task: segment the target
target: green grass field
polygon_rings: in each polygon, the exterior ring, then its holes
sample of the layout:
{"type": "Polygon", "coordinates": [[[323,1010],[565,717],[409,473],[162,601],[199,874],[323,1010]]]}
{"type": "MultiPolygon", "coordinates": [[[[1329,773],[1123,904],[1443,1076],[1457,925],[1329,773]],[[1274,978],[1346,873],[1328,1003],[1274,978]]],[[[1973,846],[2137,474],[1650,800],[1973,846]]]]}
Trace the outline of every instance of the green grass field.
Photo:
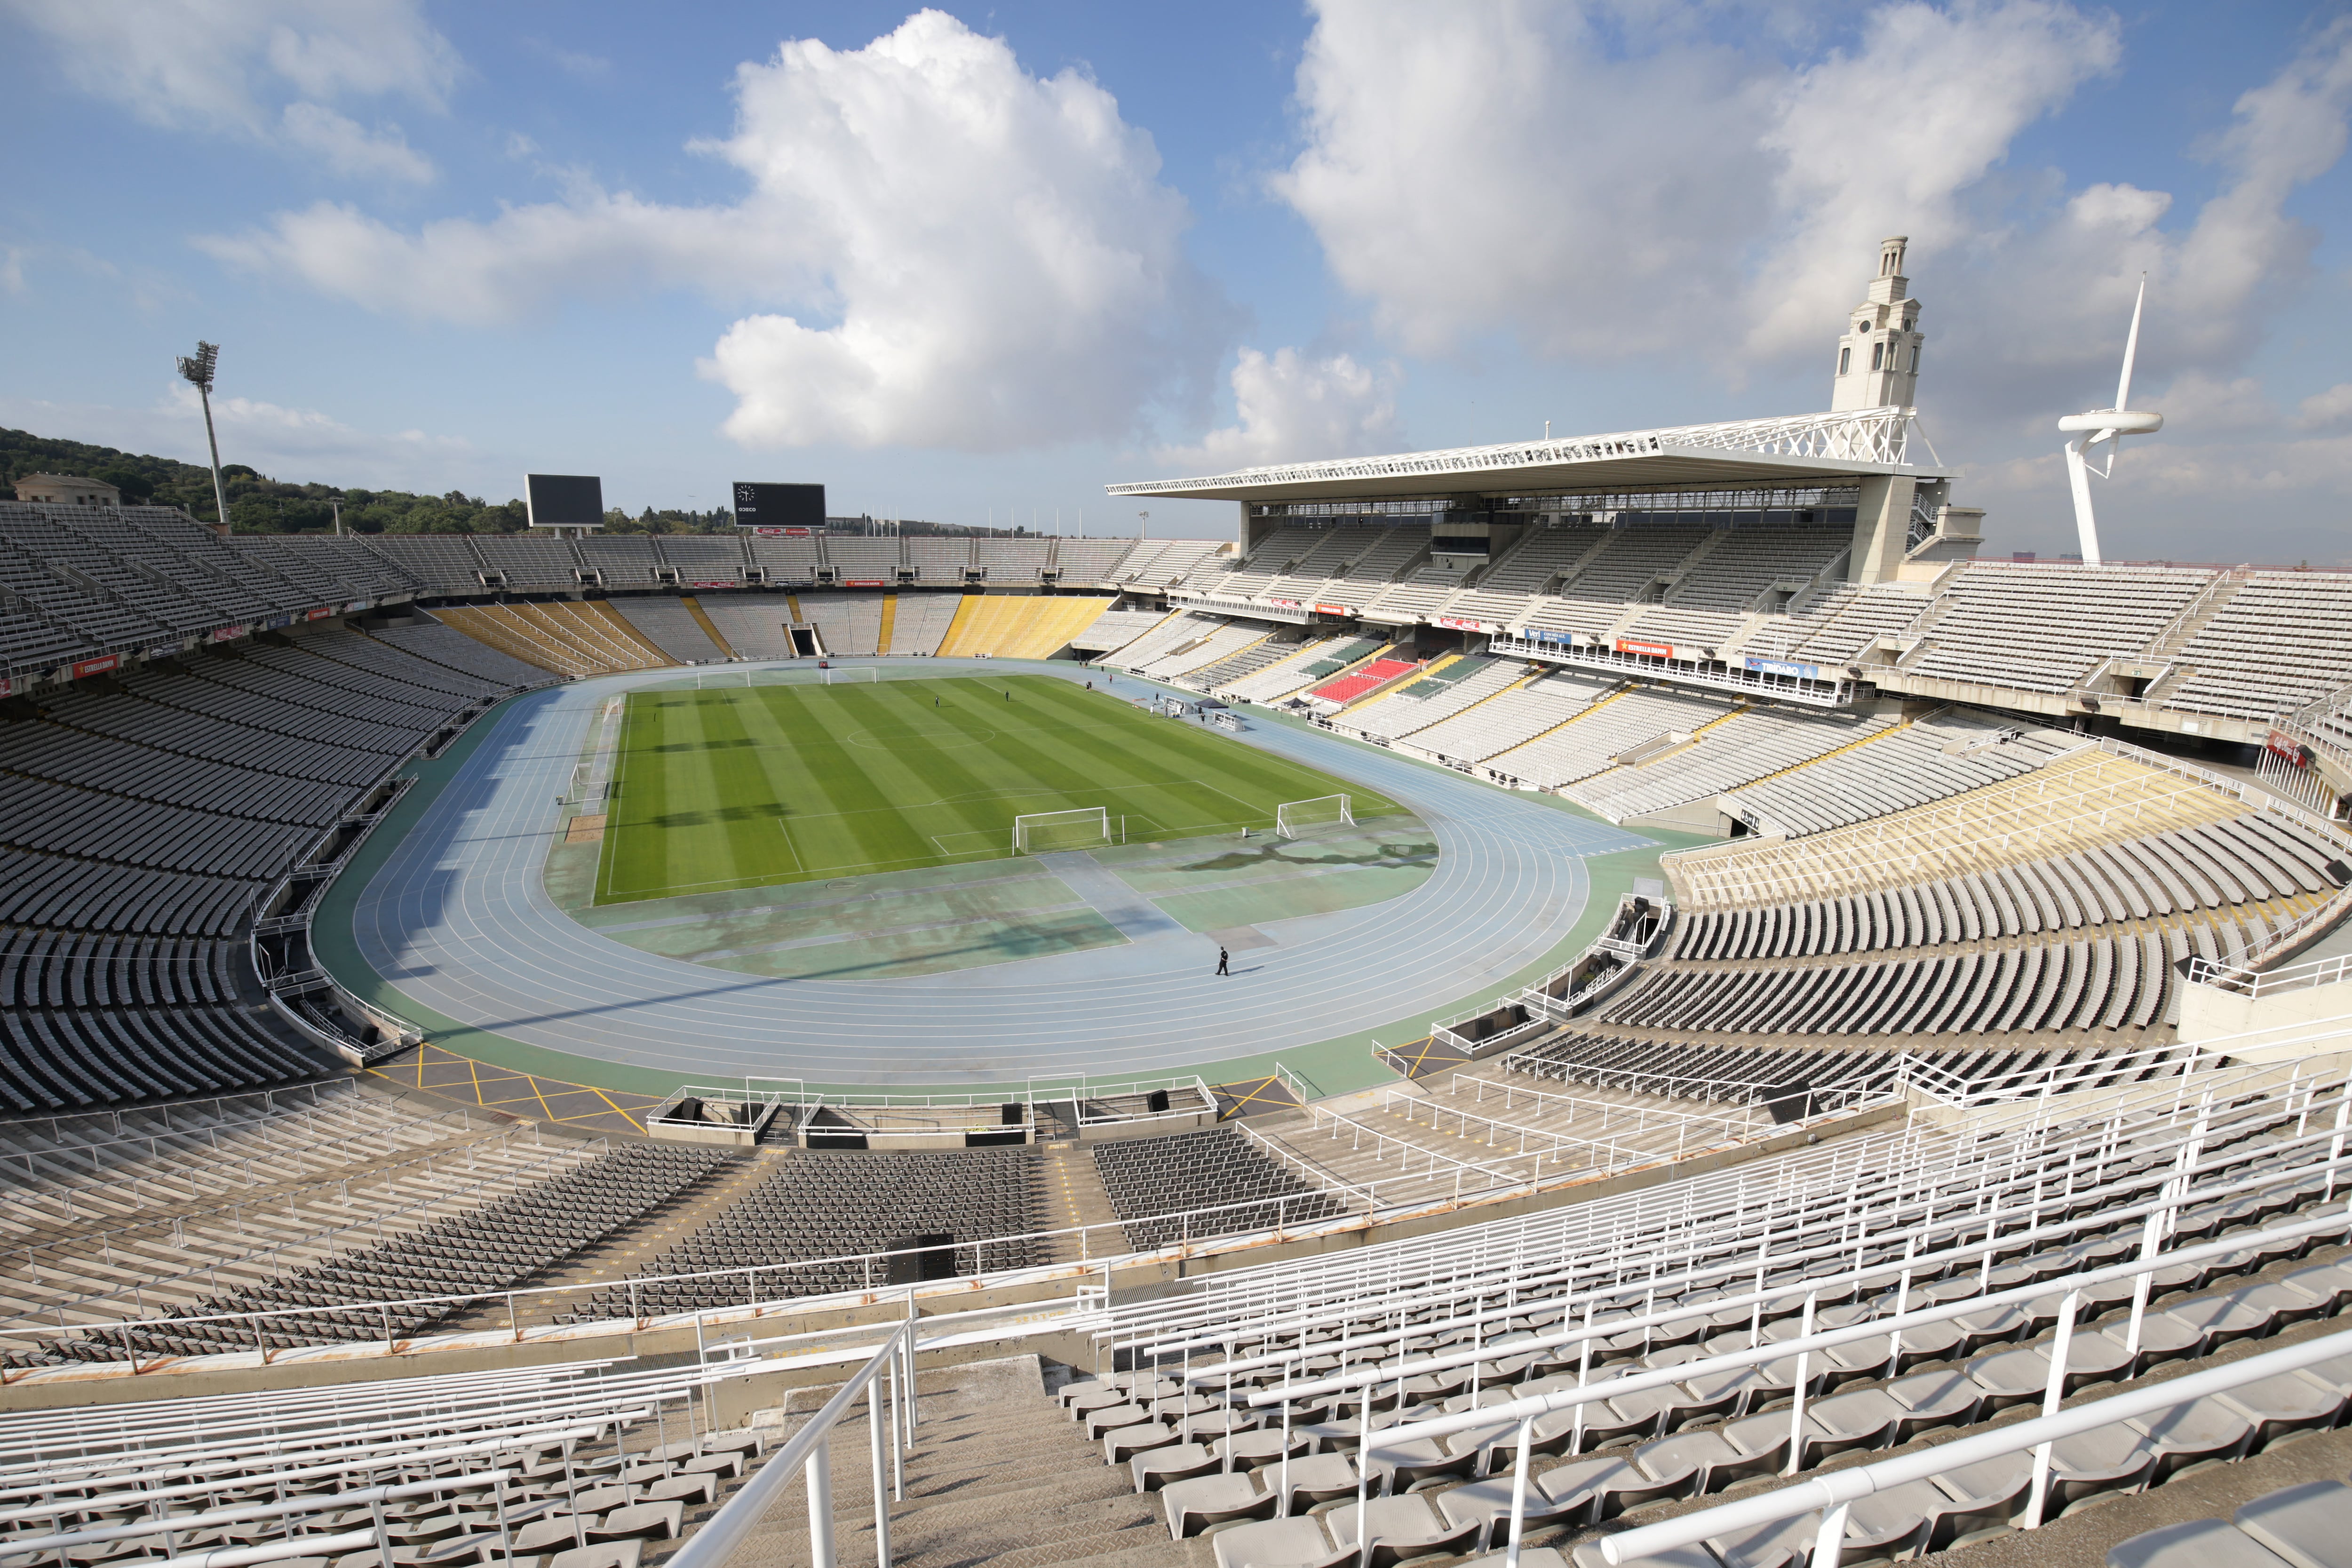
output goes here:
{"type": "Polygon", "coordinates": [[[1008,858],[1015,815],[1101,806],[1132,843],[1272,827],[1277,804],[1347,792],[1358,819],[1401,811],[1382,796],[1263,752],[1201,725],[1137,710],[1123,698],[1048,677],[1014,676],[644,692],[627,699],[594,900],[606,904],[1008,858]]]}

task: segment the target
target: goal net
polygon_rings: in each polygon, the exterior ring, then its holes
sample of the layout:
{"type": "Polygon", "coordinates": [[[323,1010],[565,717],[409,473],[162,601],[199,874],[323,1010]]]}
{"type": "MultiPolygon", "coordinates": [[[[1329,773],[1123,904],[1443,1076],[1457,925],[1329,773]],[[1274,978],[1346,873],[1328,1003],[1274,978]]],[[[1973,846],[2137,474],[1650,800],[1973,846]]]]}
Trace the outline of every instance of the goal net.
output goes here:
{"type": "Polygon", "coordinates": [[[870,683],[878,680],[878,668],[871,666],[849,668],[826,668],[823,673],[825,684],[861,682],[870,683]]]}
{"type": "Polygon", "coordinates": [[[1276,816],[1276,830],[1279,837],[1296,839],[1304,828],[1335,823],[1354,826],[1349,795],[1340,794],[1278,805],[1276,816]]]}
{"type": "Polygon", "coordinates": [[[1094,807],[1015,816],[1013,843],[1014,853],[1032,853],[1097,847],[1111,843],[1110,824],[1107,807],[1094,807]]]}

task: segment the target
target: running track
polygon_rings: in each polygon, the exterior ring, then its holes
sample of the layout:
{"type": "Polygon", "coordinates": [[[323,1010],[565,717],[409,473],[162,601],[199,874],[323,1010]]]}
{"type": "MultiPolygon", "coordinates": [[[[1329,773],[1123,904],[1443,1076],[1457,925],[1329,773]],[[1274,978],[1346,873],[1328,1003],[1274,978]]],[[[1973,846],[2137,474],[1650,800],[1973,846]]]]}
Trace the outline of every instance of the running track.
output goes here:
{"type": "MultiPolygon", "coordinates": [[[[1319,731],[1258,720],[1239,740],[1369,786],[1414,810],[1433,832],[1441,852],[1434,873],[1414,892],[1365,909],[1268,923],[1278,945],[1236,952],[1233,979],[1213,979],[1216,942],[1181,929],[1121,945],[914,979],[839,980],[748,976],[643,952],[575,924],[547,896],[540,873],[564,788],[599,703],[615,692],[679,679],[668,669],[599,678],[530,694],[501,708],[467,762],[358,898],[353,929],[363,957],[399,991],[449,1018],[537,1047],[666,1072],[798,1078],[829,1085],[1016,1081],[1028,1073],[1152,1073],[1309,1045],[1487,996],[1568,935],[1589,897],[1581,857],[1643,846],[1651,840],[1319,731]]],[[[880,661],[885,679],[1018,673],[1101,679],[1067,662],[880,661]]],[[[1122,676],[1119,689],[1140,694],[1150,683],[1122,676]]]]}

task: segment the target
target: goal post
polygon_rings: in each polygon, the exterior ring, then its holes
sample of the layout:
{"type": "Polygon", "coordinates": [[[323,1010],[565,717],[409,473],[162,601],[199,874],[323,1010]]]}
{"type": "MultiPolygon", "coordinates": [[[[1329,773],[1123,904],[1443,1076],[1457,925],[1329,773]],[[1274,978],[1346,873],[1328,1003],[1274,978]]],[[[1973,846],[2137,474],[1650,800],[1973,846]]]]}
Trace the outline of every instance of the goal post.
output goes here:
{"type": "Polygon", "coordinates": [[[829,668],[822,672],[826,684],[864,682],[871,683],[878,680],[879,673],[877,667],[858,667],[848,668],[829,668]]]}
{"type": "Polygon", "coordinates": [[[1334,823],[1354,826],[1349,795],[1340,794],[1277,805],[1276,833],[1283,838],[1297,838],[1303,828],[1334,823]]]}
{"type": "Polygon", "coordinates": [[[1018,815],[1013,820],[1013,848],[1015,854],[1102,847],[1112,843],[1110,819],[1106,806],[1018,815]]]}

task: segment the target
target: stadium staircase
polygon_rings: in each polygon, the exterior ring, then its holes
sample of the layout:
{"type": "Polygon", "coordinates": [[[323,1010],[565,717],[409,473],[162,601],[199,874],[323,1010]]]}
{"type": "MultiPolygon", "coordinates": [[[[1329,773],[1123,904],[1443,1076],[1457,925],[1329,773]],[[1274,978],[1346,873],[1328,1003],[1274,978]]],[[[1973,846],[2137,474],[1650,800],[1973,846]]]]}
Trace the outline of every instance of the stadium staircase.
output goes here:
{"type": "Polygon", "coordinates": [[[683,599],[683,604],[716,647],[719,649],[723,656],[730,660],[739,657],[731,646],[697,597],[689,595],[683,599]]]}
{"type": "Polygon", "coordinates": [[[898,599],[898,593],[888,592],[884,595],[880,613],[880,622],[877,643],[877,655],[886,655],[893,652],[893,635],[895,628],[898,599]]]}
{"type": "Polygon", "coordinates": [[[967,594],[963,595],[945,634],[940,640],[940,652],[942,657],[952,656],[955,650],[963,646],[965,630],[977,614],[986,595],[967,594]]]}
{"type": "MultiPolygon", "coordinates": [[[[1160,1522],[1158,1497],[1136,1492],[1123,1469],[1106,1467],[1085,1426],[1068,1419],[1053,1396],[1069,1381],[1069,1370],[1030,1355],[924,1372],[919,1375],[920,1419],[915,1450],[906,1459],[904,1500],[891,1508],[891,1561],[901,1568],[958,1568],[984,1562],[1013,1568],[1207,1568],[1213,1560],[1204,1543],[1175,1543],[1160,1522]]],[[[862,1404],[835,1428],[833,1470],[836,1561],[852,1563],[875,1562],[872,1491],[866,1458],[869,1446],[862,1404]]],[[[741,1552],[772,1553],[772,1561],[801,1561],[807,1539],[806,1489],[797,1484],[771,1510],[741,1552]]]]}

